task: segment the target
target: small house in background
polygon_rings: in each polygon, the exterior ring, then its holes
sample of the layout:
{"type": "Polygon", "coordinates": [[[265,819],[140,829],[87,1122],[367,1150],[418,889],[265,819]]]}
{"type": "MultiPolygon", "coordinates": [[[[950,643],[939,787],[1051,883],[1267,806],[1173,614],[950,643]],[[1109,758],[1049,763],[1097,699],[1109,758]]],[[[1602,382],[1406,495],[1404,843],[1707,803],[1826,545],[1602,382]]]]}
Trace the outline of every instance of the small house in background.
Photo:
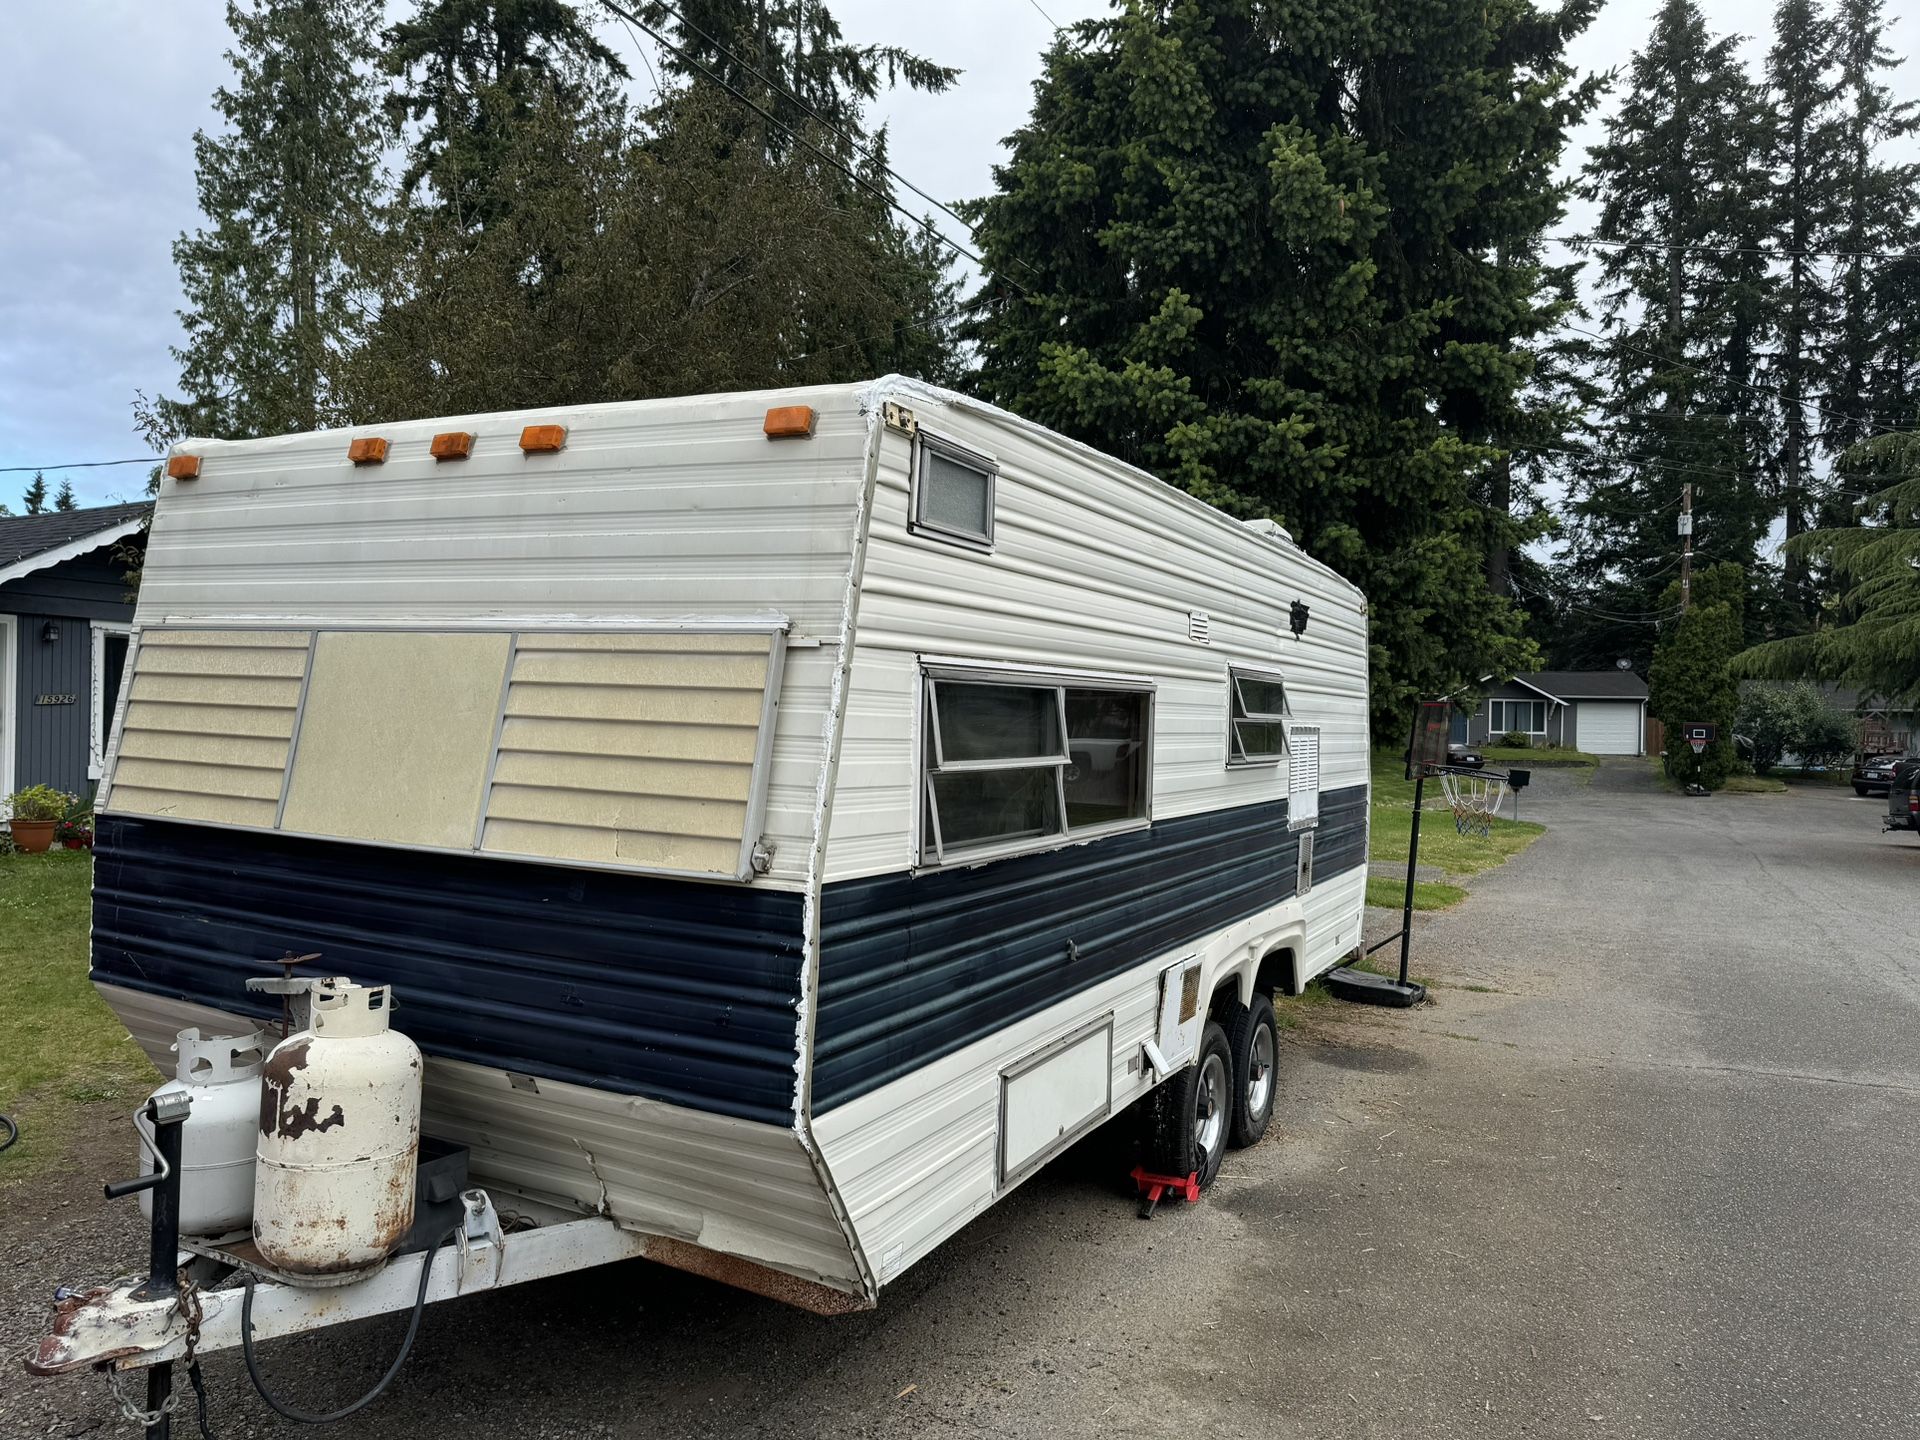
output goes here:
{"type": "Polygon", "coordinates": [[[0,516],[0,796],[39,782],[86,797],[98,777],[125,660],[134,608],[128,577],[151,504],[145,502],[21,516],[0,516]]]}
{"type": "Polygon", "coordinates": [[[1452,730],[1455,743],[1479,746],[1498,744],[1507,733],[1520,732],[1535,746],[1562,746],[1600,755],[1639,755],[1647,752],[1647,683],[1632,671],[1610,670],[1523,673],[1490,688],[1484,701],[1471,714],[1456,711],[1452,730]]]}

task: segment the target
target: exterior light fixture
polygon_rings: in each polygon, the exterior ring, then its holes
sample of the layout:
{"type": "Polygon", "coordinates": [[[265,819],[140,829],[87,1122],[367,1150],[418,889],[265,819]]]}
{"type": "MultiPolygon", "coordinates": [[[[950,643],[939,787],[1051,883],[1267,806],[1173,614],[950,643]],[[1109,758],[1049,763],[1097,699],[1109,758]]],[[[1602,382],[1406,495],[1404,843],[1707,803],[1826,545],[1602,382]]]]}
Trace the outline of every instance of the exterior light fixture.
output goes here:
{"type": "Polygon", "coordinates": [[[1301,636],[1307,628],[1310,613],[1308,605],[1301,601],[1297,600],[1290,605],[1289,628],[1296,637],[1301,636]]]}
{"type": "Polygon", "coordinates": [[[59,641],[61,634],[61,629],[58,621],[49,619],[43,626],[41,633],[42,640],[47,643],[55,643],[59,641]]]}

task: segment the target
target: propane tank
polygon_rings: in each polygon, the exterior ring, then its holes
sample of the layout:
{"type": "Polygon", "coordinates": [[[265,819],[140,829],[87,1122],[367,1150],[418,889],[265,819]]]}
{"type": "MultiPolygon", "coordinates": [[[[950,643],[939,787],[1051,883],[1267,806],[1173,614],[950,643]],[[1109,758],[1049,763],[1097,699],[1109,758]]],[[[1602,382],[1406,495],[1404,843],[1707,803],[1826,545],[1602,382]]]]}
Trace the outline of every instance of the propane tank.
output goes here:
{"type": "Polygon", "coordinates": [[[357,985],[342,977],[310,982],[308,1029],[290,1035],[275,1046],[262,1067],[252,1234],[261,1257],[293,1283],[341,1284],[377,1269],[406,1234],[413,1220],[423,1061],[411,1039],[390,1029],[391,987],[357,985]]]}
{"type": "MultiPolygon", "coordinates": [[[[263,1031],[239,1037],[202,1037],[197,1027],[179,1031],[173,1048],[178,1056],[175,1079],[157,1089],[155,1096],[184,1092],[192,1104],[183,1126],[179,1226],[183,1234],[221,1240],[246,1233],[253,1213],[255,1152],[259,1104],[259,1076],[273,1037],[263,1031]]],[[[150,1174],[154,1163],[150,1152],[142,1146],[139,1174],[150,1174]]],[[[144,1215],[151,1221],[152,1191],[144,1191],[139,1200],[144,1215]]]]}

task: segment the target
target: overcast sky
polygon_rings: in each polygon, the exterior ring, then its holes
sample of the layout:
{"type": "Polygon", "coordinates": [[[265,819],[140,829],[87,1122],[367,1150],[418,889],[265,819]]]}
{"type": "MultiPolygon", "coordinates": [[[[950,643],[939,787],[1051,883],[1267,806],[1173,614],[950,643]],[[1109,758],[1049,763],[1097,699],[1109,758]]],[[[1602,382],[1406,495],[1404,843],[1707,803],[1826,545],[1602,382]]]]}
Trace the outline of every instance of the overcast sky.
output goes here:
{"type": "MultiPolygon", "coordinates": [[[[13,0],[7,7],[7,82],[0,90],[0,193],[6,200],[0,231],[0,467],[134,457],[144,452],[129,423],[134,393],[169,389],[178,375],[167,349],[177,338],[178,281],[168,250],[176,235],[197,223],[191,141],[195,128],[212,123],[209,94],[226,80],[224,6],[215,0],[13,0]]],[[[1106,0],[833,0],[832,8],[850,38],[897,41],[965,71],[956,89],[943,96],[888,96],[876,112],[892,126],[894,167],[922,189],[947,201],[985,193],[1004,138],[1024,119],[1052,25],[1107,12],[1106,0]]],[[[1623,66],[1643,36],[1657,0],[1613,0],[1574,52],[1583,70],[1623,66]]],[[[143,468],[66,470],[85,504],[138,496],[143,468]]],[[[1749,0],[1704,0],[1711,25],[1751,32],[1765,11],[1749,0]]],[[[1920,17],[1920,0],[1893,0],[1889,14],[1908,16],[1890,37],[1903,52],[1920,17]]],[[[11,502],[30,476],[0,473],[0,501],[11,502]]],[[[639,77],[630,36],[616,29],[608,37],[639,77]]],[[[1912,94],[1920,80],[1905,74],[1901,90],[1912,94]]]]}

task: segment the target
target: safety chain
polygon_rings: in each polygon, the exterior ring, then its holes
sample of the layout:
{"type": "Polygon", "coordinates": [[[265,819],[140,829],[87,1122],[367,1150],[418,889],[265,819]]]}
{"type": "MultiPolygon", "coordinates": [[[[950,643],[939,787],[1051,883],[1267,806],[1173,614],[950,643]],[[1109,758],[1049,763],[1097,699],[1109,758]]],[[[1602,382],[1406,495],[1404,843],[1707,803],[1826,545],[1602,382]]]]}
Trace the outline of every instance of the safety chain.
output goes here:
{"type": "Polygon", "coordinates": [[[158,1424],[176,1409],[179,1401],[178,1391],[171,1393],[157,1410],[147,1410],[129,1400],[120,1387],[121,1372],[110,1364],[105,1367],[111,1392],[124,1418],[136,1426],[151,1427],[158,1424]]]}
{"type": "MultiPolygon", "coordinates": [[[[199,1286],[182,1271],[175,1306],[186,1322],[184,1356],[189,1380],[196,1399],[199,1428],[202,1436],[211,1439],[206,1413],[206,1393],[196,1351],[200,1338],[204,1312],[199,1286]]],[[[181,1401],[181,1391],[173,1389],[158,1409],[148,1410],[130,1400],[121,1388],[121,1371],[109,1364],[106,1369],[111,1392],[124,1418],[142,1428],[155,1426],[178,1409],[181,1401]]]]}

